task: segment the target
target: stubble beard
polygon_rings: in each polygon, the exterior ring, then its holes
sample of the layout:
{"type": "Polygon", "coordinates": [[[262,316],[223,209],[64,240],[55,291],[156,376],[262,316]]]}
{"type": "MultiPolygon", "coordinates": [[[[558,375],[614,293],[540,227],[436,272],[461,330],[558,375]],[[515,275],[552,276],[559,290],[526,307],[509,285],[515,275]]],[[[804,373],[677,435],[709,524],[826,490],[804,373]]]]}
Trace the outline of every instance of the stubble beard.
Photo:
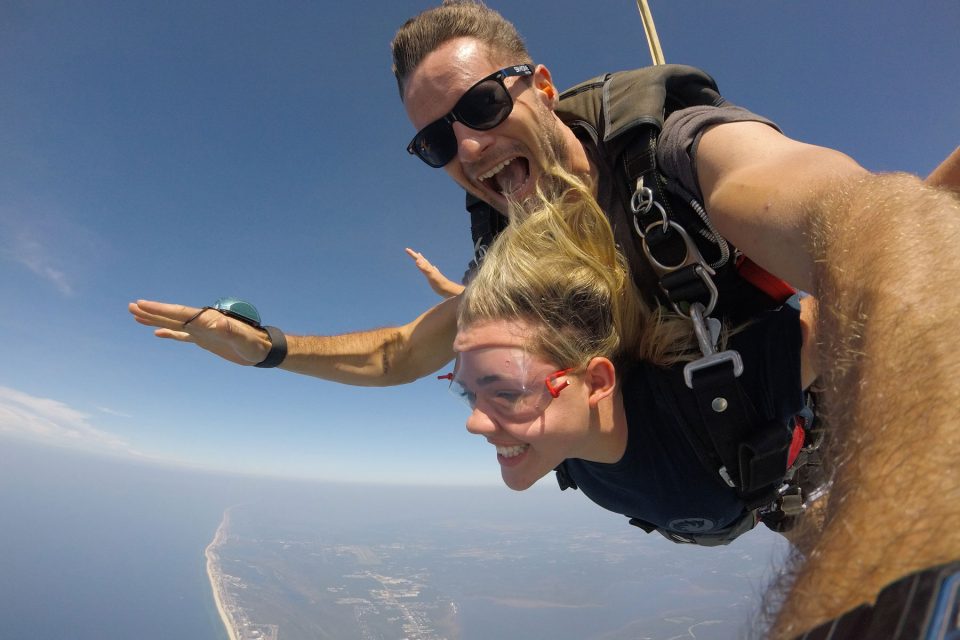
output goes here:
{"type": "Polygon", "coordinates": [[[536,141],[539,158],[541,165],[537,191],[518,203],[511,203],[511,209],[515,209],[523,214],[527,214],[537,207],[544,197],[551,199],[559,196],[565,190],[565,183],[554,176],[553,168],[560,167],[569,171],[570,154],[566,141],[559,128],[561,126],[551,110],[541,103],[537,102],[535,108],[541,121],[545,124],[539,129],[536,141]]]}

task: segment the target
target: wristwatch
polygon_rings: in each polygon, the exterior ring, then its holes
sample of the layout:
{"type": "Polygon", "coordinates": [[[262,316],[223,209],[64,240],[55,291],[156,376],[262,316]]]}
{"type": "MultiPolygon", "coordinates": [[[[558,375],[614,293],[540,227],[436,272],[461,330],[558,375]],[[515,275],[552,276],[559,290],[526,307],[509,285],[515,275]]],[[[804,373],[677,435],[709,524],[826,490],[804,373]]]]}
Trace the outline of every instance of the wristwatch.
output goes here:
{"type": "Polygon", "coordinates": [[[873,606],[862,605],[796,638],[796,640],[960,640],[960,560],[917,572],[897,580],[883,588],[873,606]]]}

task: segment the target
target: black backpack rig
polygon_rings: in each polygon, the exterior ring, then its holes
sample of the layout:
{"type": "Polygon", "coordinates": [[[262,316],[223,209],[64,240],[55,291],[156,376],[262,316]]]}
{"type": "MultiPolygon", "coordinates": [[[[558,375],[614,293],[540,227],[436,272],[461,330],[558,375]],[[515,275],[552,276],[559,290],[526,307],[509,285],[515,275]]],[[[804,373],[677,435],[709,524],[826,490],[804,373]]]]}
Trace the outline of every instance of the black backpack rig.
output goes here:
{"type": "MultiPolygon", "coordinates": [[[[809,467],[819,467],[816,451],[821,439],[812,428],[812,399],[808,395],[809,410],[791,426],[761,419],[737,380],[744,366],[736,350],[716,351],[722,319],[737,325],[758,313],[780,306],[797,291],[757,266],[731,246],[713,229],[701,203],[657,170],[656,145],[666,117],[675,110],[695,105],[720,105],[724,103],[712,78],[698,69],[681,65],[659,65],[629,71],[607,74],[583,82],[562,93],[556,111],[561,120],[579,134],[590,136],[614,173],[614,190],[632,219],[634,248],[647,259],[630,261],[633,276],[641,291],[656,290],[658,303],[668,305],[691,321],[702,356],[684,366],[684,380],[697,405],[700,422],[686,425],[686,435],[700,461],[717,480],[736,491],[753,520],[761,519],[774,530],[784,530],[817,494],[821,478],[809,467]],[[813,478],[814,491],[808,491],[806,476],[813,478]]],[[[467,193],[476,266],[497,234],[508,225],[507,218],[484,202],[467,193]]],[[[577,488],[562,466],[556,468],[560,489],[577,488]]],[[[674,542],[705,543],[692,537],[660,531],[674,542]]],[[[630,522],[649,532],[657,527],[635,518],[630,522]]]]}

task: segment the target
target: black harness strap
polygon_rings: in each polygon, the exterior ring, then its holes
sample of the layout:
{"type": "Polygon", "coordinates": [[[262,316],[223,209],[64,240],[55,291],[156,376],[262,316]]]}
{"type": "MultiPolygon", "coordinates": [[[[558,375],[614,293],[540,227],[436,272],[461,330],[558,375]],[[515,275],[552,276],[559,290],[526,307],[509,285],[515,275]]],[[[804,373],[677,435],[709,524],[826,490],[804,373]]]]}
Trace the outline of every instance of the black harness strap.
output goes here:
{"type": "MultiPolygon", "coordinates": [[[[723,299],[716,312],[725,318],[748,319],[757,309],[767,309],[769,301],[757,297],[752,287],[743,287],[732,263],[713,269],[719,262],[717,247],[699,237],[706,225],[684,200],[669,193],[656,161],[657,142],[666,114],[686,106],[723,103],[712,79],[698,70],[677,65],[666,65],[596,77],[563,93],[556,113],[566,122],[584,126],[615,173],[612,183],[627,212],[634,211],[636,235],[632,239],[638,252],[646,256],[657,278],[663,303],[690,317],[692,306],[701,304],[705,317],[713,313],[722,287],[723,299]]],[[[787,426],[762,420],[738,381],[736,368],[725,358],[726,351],[716,355],[708,347],[687,380],[702,420],[685,426],[686,435],[702,464],[721,482],[734,488],[749,510],[775,500],[787,469],[790,432],[787,426]]],[[[467,195],[476,254],[471,269],[482,259],[486,248],[509,221],[489,205],[467,195]]],[[[557,475],[561,488],[577,488],[561,463],[557,475]]],[[[651,280],[641,281],[646,270],[636,267],[631,269],[640,289],[649,291],[651,280]]]]}
{"type": "Polygon", "coordinates": [[[709,465],[729,486],[736,488],[748,511],[774,501],[787,468],[787,457],[792,434],[786,425],[775,421],[763,423],[737,381],[733,364],[729,361],[720,361],[692,373],[692,388],[698,410],[716,456],[709,465]]]}
{"type": "MultiPolygon", "coordinates": [[[[708,470],[736,491],[749,511],[775,500],[787,468],[787,457],[791,434],[785,425],[761,420],[737,379],[738,374],[730,361],[722,360],[697,369],[687,381],[696,399],[702,425],[689,425],[688,434],[700,460],[708,470]]],[[[712,278],[715,274],[690,240],[690,232],[677,221],[670,208],[670,202],[656,164],[656,143],[660,129],[644,125],[630,144],[622,145],[622,160],[616,164],[624,169],[623,184],[635,186],[626,205],[634,213],[635,239],[659,279],[659,286],[667,302],[680,313],[689,317],[691,305],[699,303],[710,315],[717,301],[718,290],[712,278]]],[[[705,361],[710,359],[713,349],[701,343],[705,361]]]]}

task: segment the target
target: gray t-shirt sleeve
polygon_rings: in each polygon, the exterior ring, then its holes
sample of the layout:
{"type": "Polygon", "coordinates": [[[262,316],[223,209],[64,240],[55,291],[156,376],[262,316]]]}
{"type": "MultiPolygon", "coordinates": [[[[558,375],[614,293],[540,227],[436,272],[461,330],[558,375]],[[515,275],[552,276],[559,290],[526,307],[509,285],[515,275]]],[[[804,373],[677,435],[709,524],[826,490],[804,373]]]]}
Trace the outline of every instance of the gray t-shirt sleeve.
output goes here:
{"type": "Polygon", "coordinates": [[[673,112],[665,121],[657,146],[657,162],[662,173],[670,180],[675,181],[700,202],[704,201],[696,172],[696,152],[701,137],[706,127],[716,124],[745,121],[754,121],[764,123],[779,130],[774,123],[743,108],[730,104],[725,104],[720,106],[695,106],[673,112]]]}

